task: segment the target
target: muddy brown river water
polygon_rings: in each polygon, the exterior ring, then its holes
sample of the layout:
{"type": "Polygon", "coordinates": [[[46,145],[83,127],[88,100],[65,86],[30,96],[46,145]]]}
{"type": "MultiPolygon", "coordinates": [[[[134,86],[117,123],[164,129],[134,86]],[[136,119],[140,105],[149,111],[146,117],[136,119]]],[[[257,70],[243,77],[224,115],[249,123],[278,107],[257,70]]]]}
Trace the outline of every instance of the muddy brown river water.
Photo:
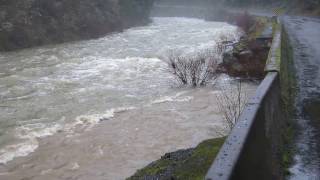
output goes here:
{"type": "MultiPolygon", "coordinates": [[[[120,33],[113,33],[99,39],[47,46],[0,54],[0,180],[62,180],[67,179],[88,180],[121,180],[131,175],[138,169],[161,157],[164,153],[194,146],[203,140],[219,136],[217,130],[223,130],[226,125],[217,107],[216,95],[220,93],[219,86],[232,87],[234,80],[224,75],[219,78],[216,87],[211,84],[204,88],[179,87],[174,83],[174,79],[168,71],[166,63],[160,58],[172,49],[188,54],[214,47],[217,38],[222,34],[229,35],[232,40],[240,37],[237,28],[226,23],[208,22],[199,19],[185,18],[153,18],[153,22],[147,26],[132,28],[120,33]]],[[[244,91],[251,93],[256,89],[256,83],[244,83],[244,91]]]]}

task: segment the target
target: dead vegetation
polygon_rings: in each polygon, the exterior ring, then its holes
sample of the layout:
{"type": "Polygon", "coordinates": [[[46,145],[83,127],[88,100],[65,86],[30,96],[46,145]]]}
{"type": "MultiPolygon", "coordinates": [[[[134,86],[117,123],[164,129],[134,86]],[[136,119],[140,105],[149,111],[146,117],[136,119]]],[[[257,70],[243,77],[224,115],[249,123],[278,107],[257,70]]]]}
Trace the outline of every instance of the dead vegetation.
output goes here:
{"type": "Polygon", "coordinates": [[[235,38],[231,34],[227,34],[223,33],[224,34],[219,35],[216,42],[215,46],[209,49],[199,52],[194,55],[182,55],[177,52],[173,51],[168,52],[168,55],[164,58],[168,64],[169,70],[170,72],[180,84],[187,85],[194,87],[205,86],[209,82],[211,82],[215,80],[221,72],[219,69],[222,61],[222,57],[225,51],[226,51],[227,45],[233,42],[235,38]]]}
{"type": "Polygon", "coordinates": [[[209,81],[215,80],[218,76],[217,70],[218,66],[218,62],[219,60],[217,56],[212,52],[208,51],[197,53],[197,54],[193,56],[188,56],[178,55],[172,52],[167,58],[167,62],[169,67],[170,72],[175,78],[178,82],[184,85],[189,85],[193,87],[205,86],[209,81]]]}
{"type": "Polygon", "coordinates": [[[221,92],[217,97],[218,106],[219,110],[223,115],[223,117],[226,123],[228,128],[227,130],[229,131],[234,127],[238,120],[248,100],[248,98],[244,90],[243,89],[241,79],[237,84],[235,88],[228,88],[222,87],[221,92]]]}
{"type": "MultiPolygon", "coordinates": [[[[172,51],[167,54],[169,54],[166,58],[170,72],[177,81],[179,83],[183,85],[188,85],[192,87],[199,87],[207,85],[210,82],[214,82],[219,76],[222,71],[218,68],[221,68],[222,56],[226,50],[227,44],[232,43],[230,40],[231,35],[221,35],[218,39],[215,47],[210,50],[203,51],[196,54],[192,56],[188,55],[188,56],[179,54],[176,52],[172,51]]],[[[234,127],[240,116],[247,102],[247,95],[243,89],[241,80],[239,80],[235,86],[225,86],[221,88],[221,93],[216,96],[220,113],[222,113],[224,121],[226,122],[227,128],[223,132],[216,130],[215,131],[223,136],[227,133],[234,127]]]]}

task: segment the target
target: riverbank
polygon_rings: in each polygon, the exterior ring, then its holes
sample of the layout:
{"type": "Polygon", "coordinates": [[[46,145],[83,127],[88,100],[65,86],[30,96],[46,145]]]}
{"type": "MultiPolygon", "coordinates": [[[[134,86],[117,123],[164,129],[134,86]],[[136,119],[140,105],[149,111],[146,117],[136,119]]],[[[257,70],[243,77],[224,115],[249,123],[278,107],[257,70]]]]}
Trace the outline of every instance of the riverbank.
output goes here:
{"type": "Polygon", "coordinates": [[[154,0],[84,0],[78,1],[62,0],[31,0],[27,1],[13,0],[3,0],[0,5],[0,51],[9,51],[43,45],[97,38],[111,32],[120,31],[126,28],[134,26],[147,24],[149,21],[149,14],[154,0]]]}
{"type": "Polygon", "coordinates": [[[144,168],[136,172],[134,175],[126,180],[137,180],[158,179],[160,180],[165,179],[184,180],[188,179],[199,180],[203,180],[207,171],[212,163],[220,148],[223,144],[225,139],[226,138],[219,138],[206,140],[200,143],[197,147],[189,149],[176,151],[177,152],[168,153],[161,157],[161,159],[153,162],[144,168]]]}
{"type": "Polygon", "coordinates": [[[237,14],[231,13],[231,19],[229,19],[229,23],[235,24],[244,32],[243,36],[236,42],[225,42],[223,46],[226,46],[225,51],[223,54],[223,61],[220,65],[220,71],[234,77],[251,78],[263,79],[265,75],[265,71],[264,71],[267,59],[271,45],[273,36],[273,25],[275,20],[271,18],[251,15],[245,12],[237,14]]]}
{"type": "Polygon", "coordinates": [[[223,59],[218,68],[219,73],[225,73],[231,76],[235,77],[250,78],[263,79],[265,74],[264,70],[272,40],[272,36],[275,19],[269,16],[251,14],[244,11],[238,11],[221,7],[221,9],[209,6],[207,7],[199,5],[197,6],[186,4],[188,5],[177,5],[176,2],[170,2],[161,3],[163,1],[156,2],[151,14],[154,16],[174,17],[178,16],[179,17],[183,16],[201,18],[210,21],[227,22],[238,27],[242,37],[236,40],[227,36],[220,36],[219,51],[223,51],[222,59],[223,59]]]}

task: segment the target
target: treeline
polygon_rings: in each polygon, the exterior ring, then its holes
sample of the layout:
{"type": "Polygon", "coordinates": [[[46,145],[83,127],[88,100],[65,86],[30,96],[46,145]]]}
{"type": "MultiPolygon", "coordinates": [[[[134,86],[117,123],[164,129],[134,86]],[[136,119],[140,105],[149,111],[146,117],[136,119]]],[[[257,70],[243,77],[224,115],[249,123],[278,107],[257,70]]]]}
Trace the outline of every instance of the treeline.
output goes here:
{"type": "Polygon", "coordinates": [[[320,5],[320,0],[156,0],[157,2],[162,3],[168,4],[193,5],[212,4],[220,4],[222,3],[226,5],[244,6],[253,5],[267,5],[276,4],[291,5],[293,4],[307,6],[316,6],[320,5]]]}
{"type": "Polygon", "coordinates": [[[278,8],[282,8],[285,12],[293,14],[314,15],[319,16],[320,14],[320,0],[224,0],[225,5],[240,7],[245,7],[249,6],[254,7],[265,7],[278,8]]]}
{"type": "Polygon", "coordinates": [[[218,8],[219,10],[219,5],[223,5],[228,7],[247,7],[274,8],[281,8],[286,12],[294,14],[316,15],[320,15],[320,0],[155,0],[157,3],[169,5],[184,5],[214,7],[218,8]]]}
{"type": "Polygon", "coordinates": [[[223,2],[223,0],[154,0],[158,3],[169,5],[194,5],[198,6],[205,5],[213,5],[222,4],[223,2]]]}
{"type": "Polygon", "coordinates": [[[301,5],[304,7],[319,6],[320,4],[320,0],[224,0],[225,2],[226,3],[232,5],[246,6],[251,5],[270,5],[274,4],[291,5],[301,5]]]}
{"type": "Polygon", "coordinates": [[[143,24],[149,21],[149,14],[154,0],[0,0],[0,51],[6,51],[53,43],[58,43],[83,39],[97,38],[111,32],[121,30],[128,27],[143,24]]]}

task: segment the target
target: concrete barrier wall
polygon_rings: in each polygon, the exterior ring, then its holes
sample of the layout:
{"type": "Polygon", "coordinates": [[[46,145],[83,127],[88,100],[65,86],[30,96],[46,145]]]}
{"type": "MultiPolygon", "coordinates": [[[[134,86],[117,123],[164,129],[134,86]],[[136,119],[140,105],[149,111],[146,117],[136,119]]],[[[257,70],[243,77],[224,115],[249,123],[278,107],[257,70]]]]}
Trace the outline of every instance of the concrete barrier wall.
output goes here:
{"type": "Polygon", "coordinates": [[[206,176],[206,180],[228,180],[232,179],[239,180],[271,180],[283,179],[283,172],[281,164],[282,154],[282,130],[284,127],[284,112],[282,111],[280,82],[277,62],[281,57],[274,57],[279,55],[279,49],[281,46],[281,30],[279,29],[275,34],[275,36],[268,61],[266,70],[268,71],[267,75],[258,88],[254,97],[250,99],[235,127],[231,132],[209,170],[206,176]]]}

